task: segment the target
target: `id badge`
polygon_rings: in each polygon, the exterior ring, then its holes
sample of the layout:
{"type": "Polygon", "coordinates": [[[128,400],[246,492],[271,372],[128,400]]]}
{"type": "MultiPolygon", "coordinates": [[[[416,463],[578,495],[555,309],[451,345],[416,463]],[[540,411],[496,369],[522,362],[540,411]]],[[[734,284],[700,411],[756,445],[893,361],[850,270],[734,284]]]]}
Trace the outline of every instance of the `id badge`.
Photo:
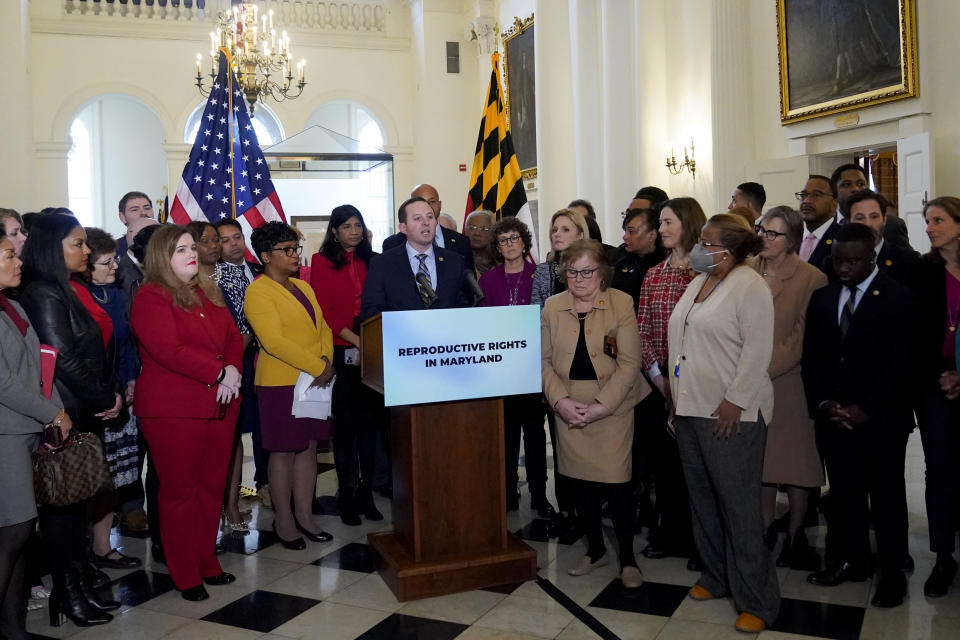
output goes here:
{"type": "Polygon", "coordinates": [[[349,348],[344,351],[344,360],[345,364],[350,365],[354,365],[358,364],[359,360],[359,350],[356,348],[349,348]]]}
{"type": "Polygon", "coordinates": [[[680,360],[679,355],[675,361],[675,365],[673,373],[674,377],[679,377],[680,367],[680,360]]]}

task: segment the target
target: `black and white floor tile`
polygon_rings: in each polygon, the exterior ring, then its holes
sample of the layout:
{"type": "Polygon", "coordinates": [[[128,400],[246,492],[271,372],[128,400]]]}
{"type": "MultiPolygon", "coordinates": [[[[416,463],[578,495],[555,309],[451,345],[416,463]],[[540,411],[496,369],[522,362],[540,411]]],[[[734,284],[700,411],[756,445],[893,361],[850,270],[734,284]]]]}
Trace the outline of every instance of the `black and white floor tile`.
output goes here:
{"type": "MultiPolygon", "coordinates": [[[[625,590],[619,582],[615,565],[607,565],[584,577],[571,577],[566,572],[585,552],[583,541],[557,537],[529,510],[529,497],[524,493],[520,511],[509,514],[509,526],[537,550],[540,573],[535,581],[404,603],[399,603],[376,572],[375,558],[366,542],[367,533],[390,528],[390,502],[377,496],[385,521],[347,528],[335,514],[336,500],[320,497],[314,507],[317,524],[334,535],[332,543],[308,544],[304,551],[283,550],[271,531],[272,513],[254,501],[243,500],[253,511],[255,529],[248,534],[223,534],[220,541],[222,566],[239,578],[233,585],[209,588],[211,599],[198,603],[185,602],[174,588],[165,567],[151,559],[148,540],[115,535],[115,546],[144,560],[144,567],[133,571],[108,571],[113,581],[105,589],[123,604],[112,624],[84,630],[67,623],[58,629],[48,626],[46,608],[29,613],[28,626],[34,638],[223,640],[317,638],[328,640],[464,640],[607,639],[707,640],[744,637],[732,628],[737,613],[729,599],[696,603],[685,596],[698,575],[685,569],[685,559],[671,558],[653,561],[637,556],[646,581],[639,590],[625,590]]],[[[960,638],[960,585],[943,599],[924,598],[921,585],[934,562],[927,548],[923,495],[923,457],[916,434],[908,450],[907,475],[911,522],[910,550],[917,564],[906,603],[893,610],[878,609],[869,603],[874,585],[869,581],[825,589],[807,584],[804,572],[778,569],[783,599],[778,621],[758,637],[764,640],[834,639],[839,640],[933,640],[960,638]]],[[[317,493],[329,497],[336,492],[335,471],[322,465],[317,493]]],[[[645,536],[636,537],[637,551],[645,545],[645,536]]],[[[822,528],[813,539],[822,546],[822,528]]],[[[246,463],[245,478],[253,472],[246,463]]]]}

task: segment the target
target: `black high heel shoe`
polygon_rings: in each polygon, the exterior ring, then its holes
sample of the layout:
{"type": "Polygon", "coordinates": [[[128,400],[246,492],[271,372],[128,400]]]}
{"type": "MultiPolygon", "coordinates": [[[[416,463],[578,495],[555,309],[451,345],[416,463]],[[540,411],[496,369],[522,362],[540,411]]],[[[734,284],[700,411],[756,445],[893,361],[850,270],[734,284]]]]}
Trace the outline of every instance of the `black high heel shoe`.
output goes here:
{"type": "Polygon", "coordinates": [[[92,565],[81,562],[76,565],[79,579],[79,585],[81,593],[91,606],[100,611],[106,612],[115,610],[120,608],[121,603],[113,600],[105,600],[101,598],[94,588],[92,579],[93,573],[97,571],[92,565]]]}
{"type": "MultiPolygon", "coordinates": [[[[272,525],[272,530],[283,547],[290,550],[302,550],[306,548],[306,543],[303,538],[298,537],[298,538],[291,540],[286,540],[281,537],[277,531],[275,521],[272,525]]],[[[300,529],[299,524],[296,528],[300,529]]]]}
{"type": "Polygon", "coordinates": [[[312,542],[318,543],[331,541],[334,537],[330,534],[322,530],[317,534],[314,534],[302,527],[299,523],[295,521],[295,525],[298,531],[305,537],[312,542]]]}
{"type": "Polygon", "coordinates": [[[88,627],[107,623],[114,619],[112,615],[96,608],[85,598],[81,590],[79,575],[75,573],[54,575],[54,588],[49,601],[49,622],[52,627],[58,627],[62,625],[65,618],[69,618],[74,624],[80,627],[88,627]]]}
{"type": "Polygon", "coordinates": [[[210,597],[202,583],[200,585],[190,588],[181,591],[181,597],[185,600],[195,602],[206,600],[210,597]]]}
{"type": "Polygon", "coordinates": [[[385,518],[377,508],[373,499],[372,491],[369,485],[363,483],[357,488],[356,499],[357,510],[369,521],[381,521],[385,518]]]}

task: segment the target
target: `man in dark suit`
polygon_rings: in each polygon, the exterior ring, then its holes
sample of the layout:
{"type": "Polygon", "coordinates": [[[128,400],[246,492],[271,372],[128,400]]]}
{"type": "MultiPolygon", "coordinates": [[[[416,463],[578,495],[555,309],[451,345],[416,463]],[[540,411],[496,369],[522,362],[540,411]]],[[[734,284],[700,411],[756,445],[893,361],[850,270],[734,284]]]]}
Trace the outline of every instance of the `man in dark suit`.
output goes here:
{"type": "Polygon", "coordinates": [[[837,205],[837,195],[836,188],[826,176],[811,173],[802,191],[795,194],[799,202],[801,215],[805,224],[804,236],[798,253],[802,259],[820,269],[825,258],[830,255],[833,238],[840,226],[834,218],[837,205]]]}
{"type": "Polygon", "coordinates": [[[258,262],[246,260],[247,247],[243,230],[238,220],[230,218],[220,219],[214,226],[217,230],[221,244],[221,257],[224,262],[243,267],[245,276],[249,284],[263,271],[262,266],[258,262]]]}
{"type": "MultiPolygon", "coordinates": [[[[831,182],[835,185],[839,207],[840,218],[837,222],[842,225],[851,220],[844,208],[847,199],[856,192],[868,189],[868,182],[863,167],[851,163],[838,166],[831,175],[831,182]]],[[[901,218],[889,216],[885,225],[883,237],[887,242],[911,249],[906,224],[901,218]]]]}
{"type": "Polygon", "coordinates": [[[132,191],[125,194],[118,203],[118,216],[120,220],[128,230],[126,234],[117,239],[117,252],[119,256],[124,255],[128,250],[136,233],[131,227],[134,221],[146,218],[153,219],[154,215],[151,201],[147,194],[137,191],[132,191]]]}
{"type": "Polygon", "coordinates": [[[828,527],[834,549],[826,570],[808,575],[808,583],[826,586],[867,579],[870,573],[869,530],[872,515],[879,555],[880,580],[872,603],[883,608],[901,605],[907,588],[903,567],[907,553],[907,508],[904,477],[904,459],[911,415],[909,400],[911,344],[910,292],[875,267],[874,234],[867,226],[851,222],[836,233],[832,254],[838,281],[814,293],[807,311],[802,364],[802,374],[811,415],[815,417],[819,449],[826,463],[834,506],[828,527]]]}
{"type": "Polygon", "coordinates": [[[413,197],[401,204],[398,212],[399,218],[405,220],[405,243],[387,250],[372,259],[362,294],[361,318],[368,318],[385,311],[395,311],[450,308],[466,306],[464,297],[465,265],[461,254],[438,247],[435,243],[437,221],[433,210],[424,198],[413,197]]]}
{"type": "MultiPolygon", "coordinates": [[[[887,216],[888,202],[881,194],[865,189],[856,192],[846,198],[840,205],[841,213],[847,221],[868,225],[874,233],[876,243],[874,249],[877,267],[904,287],[910,288],[914,286],[920,264],[920,255],[907,245],[892,242],[885,237],[885,230],[890,220],[887,216]]],[[[832,261],[828,255],[822,268],[832,283],[837,277],[832,265],[832,261]]]]}
{"type": "MultiPolygon", "coordinates": [[[[469,239],[465,235],[441,226],[436,237],[436,243],[439,247],[459,254],[463,257],[466,269],[474,271],[474,258],[469,239]]],[[[437,191],[434,187],[428,184],[419,184],[412,191],[410,197],[423,199],[430,207],[434,214],[435,219],[439,220],[442,204],[437,191]]],[[[405,231],[406,223],[402,206],[398,215],[398,227],[400,232],[385,239],[381,245],[384,252],[394,247],[402,245],[405,241],[405,231]]]]}

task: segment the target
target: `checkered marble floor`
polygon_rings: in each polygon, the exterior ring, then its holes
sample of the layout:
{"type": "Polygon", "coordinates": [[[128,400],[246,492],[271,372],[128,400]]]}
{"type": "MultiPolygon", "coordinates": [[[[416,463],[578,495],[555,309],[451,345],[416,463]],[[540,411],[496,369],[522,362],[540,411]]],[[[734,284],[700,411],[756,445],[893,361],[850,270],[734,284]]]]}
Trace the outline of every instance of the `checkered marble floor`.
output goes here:
{"type": "MultiPolygon", "coordinates": [[[[684,597],[698,575],[686,570],[684,559],[649,560],[637,555],[646,582],[637,590],[623,590],[612,564],[584,577],[569,577],[566,572],[586,551],[583,541],[551,539],[542,523],[535,522],[525,492],[519,512],[510,513],[509,524],[537,551],[540,570],[536,581],[404,603],[398,602],[375,571],[375,561],[366,542],[367,533],[390,528],[388,500],[376,498],[388,520],[347,528],[336,516],[316,514],[317,524],[334,535],[333,542],[308,545],[305,551],[288,551],[279,546],[271,530],[272,512],[250,501],[257,530],[243,536],[232,534],[222,538],[222,566],[239,578],[232,585],[207,588],[212,598],[199,604],[181,600],[162,564],[152,561],[147,540],[115,536],[114,545],[144,561],[143,568],[129,572],[108,570],[114,581],[105,589],[124,604],[112,624],[82,630],[68,623],[56,629],[47,625],[47,609],[30,612],[27,626],[35,638],[150,639],[280,639],[301,638],[387,640],[461,640],[608,639],[708,640],[744,637],[732,628],[736,613],[730,600],[696,602],[684,597]]],[[[870,581],[825,588],[806,584],[806,573],[779,569],[783,601],[779,619],[761,639],[831,638],[835,640],[960,638],[960,585],[943,599],[928,599],[922,595],[922,583],[933,565],[928,551],[923,500],[923,459],[918,436],[914,433],[908,450],[907,476],[911,521],[910,550],[917,563],[905,604],[889,611],[869,605],[874,586],[870,581]]],[[[318,482],[318,495],[334,495],[336,474],[324,464],[318,482]]],[[[810,530],[812,542],[822,547],[823,528],[810,530]]],[[[314,509],[320,512],[332,502],[321,498],[314,509]]],[[[638,551],[645,545],[645,534],[634,540],[638,551]]],[[[253,472],[245,464],[245,478],[253,472]]]]}

